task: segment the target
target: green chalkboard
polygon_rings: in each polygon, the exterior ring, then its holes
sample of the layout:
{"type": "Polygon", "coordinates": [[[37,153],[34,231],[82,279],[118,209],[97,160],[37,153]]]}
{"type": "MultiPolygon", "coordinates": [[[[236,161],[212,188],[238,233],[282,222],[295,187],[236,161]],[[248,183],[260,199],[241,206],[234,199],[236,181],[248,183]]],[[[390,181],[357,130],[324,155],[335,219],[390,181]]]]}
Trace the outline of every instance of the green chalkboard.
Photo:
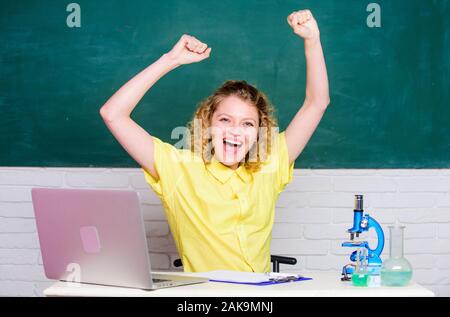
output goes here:
{"type": "Polygon", "coordinates": [[[67,27],[68,1],[29,0],[1,2],[0,16],[0,166],[92,167],[137,167],[106,128],[99,115],[99,108],[121,85],[172,47],[183,33],[194,35],[214,48],[211,58],[204,62],[179,68],[162,78],[146,95],[133,113],[133,118],[150,133],[166,141],[176,143],[170,139],[172,128],[186,124],[198,103],[225,81],[231,79],[245,79],[266,93],[276,108],[280,129],[284,129],[303,102],[305,87],[305,60],[302,40],[294,35],[286,22],[286,16],[295,10],[310,8],[319,22],[330,82],[331,104],[314,136],[296,163],[296,168],[450,168],[450,74],[450,1],[396,0],[377,1],[381,9],[381,27],[369,27],[367,23],[369,0],[338,1],[334,0],[302,1],[221,0],[217,1],[193,0],[131,0],[79,0],[81,27],[67,27]]]}

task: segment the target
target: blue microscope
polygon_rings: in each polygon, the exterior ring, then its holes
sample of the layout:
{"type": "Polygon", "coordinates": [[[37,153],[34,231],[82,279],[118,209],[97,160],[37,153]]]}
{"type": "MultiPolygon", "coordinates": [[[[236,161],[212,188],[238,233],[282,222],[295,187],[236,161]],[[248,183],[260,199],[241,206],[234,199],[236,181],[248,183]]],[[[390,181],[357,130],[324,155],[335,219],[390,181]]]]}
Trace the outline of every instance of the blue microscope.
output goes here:
{"type": "MultiPolygon", "coordinates": [[[[353,227],[347,230],[350,235],[350,240],[342,243],[342,247],[361,248],[366,248],[367,252],[368,274],[376,276],[380,274],[382,262],[380,256],[383,250],[385,241],[383,230],[378,222],[368,214],[364,215],[363,204],[363,195],[355,195],[355,205],[353,221],[353,227]],[[373,227],[376,233],[378,242],[375,249],[370,248],[368,241],[363,241],[355,240],[355,235],[357,239],[360,234],[369,230],[369,229],[373,227]]],[[[357,251],[353,251],[350,256],[351,263],[344,266],[342,272],[343,277],[340,279],[343,281],[347,281],[351,280],[351,276],[354,272],[356,259],[357,255],[357,251]]]]}

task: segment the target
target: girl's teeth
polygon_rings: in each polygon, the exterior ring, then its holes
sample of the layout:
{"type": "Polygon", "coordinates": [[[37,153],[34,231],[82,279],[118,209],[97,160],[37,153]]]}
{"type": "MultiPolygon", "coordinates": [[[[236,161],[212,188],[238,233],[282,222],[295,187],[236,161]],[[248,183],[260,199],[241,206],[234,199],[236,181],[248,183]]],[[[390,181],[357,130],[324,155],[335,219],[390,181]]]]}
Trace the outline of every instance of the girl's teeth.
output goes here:
{"type": "Polygon", "coordinates": [[[224,139],[224,143],[226,143],[233,146],[241,146],[242,144],[240,143],[227,140],[224,139]]]}

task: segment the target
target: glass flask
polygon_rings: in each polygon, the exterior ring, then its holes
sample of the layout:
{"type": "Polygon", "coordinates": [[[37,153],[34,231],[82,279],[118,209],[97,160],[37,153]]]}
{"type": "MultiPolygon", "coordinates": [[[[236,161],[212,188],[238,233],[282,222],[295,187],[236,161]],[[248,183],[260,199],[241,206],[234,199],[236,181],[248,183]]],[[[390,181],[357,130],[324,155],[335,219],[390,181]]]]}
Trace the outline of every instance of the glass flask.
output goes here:
{"type": "Polygon", "coordinates": [[[352,284],[355,286],[363,287],[368,286],[369,280],[368,268],[367,263],[368,265],[367,249],[365,248],[359,248],[356,252],[356,264],[355,269],[352,275],[352,284]]]}
{"type": "Polygon", "coordinates": [[[404,257],[403,238],[404,230],[405,226],[397,226],[389,226],[390,234],[390,257],[385,261],[383,261],[381,271],[381,284],[385,286],[404,286],[408,285],[412,277],[412,267],[409,261],[404,257]]]}

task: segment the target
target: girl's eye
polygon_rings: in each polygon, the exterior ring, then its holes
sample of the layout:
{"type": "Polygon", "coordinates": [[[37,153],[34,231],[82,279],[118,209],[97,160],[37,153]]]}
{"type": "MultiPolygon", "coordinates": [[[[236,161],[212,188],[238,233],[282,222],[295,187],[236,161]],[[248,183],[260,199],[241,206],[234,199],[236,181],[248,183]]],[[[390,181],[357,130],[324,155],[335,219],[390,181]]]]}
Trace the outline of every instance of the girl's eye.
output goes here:
{"type": "MultiPolygon", "coordinates": [[[[246,122],[243,124],[247,127],[252,127],[255,125],[251,122],[246,122]]],[[[218,120],[221,122],[229,122],[231,121],[227,118],[222,118],[218,120]]]]}

